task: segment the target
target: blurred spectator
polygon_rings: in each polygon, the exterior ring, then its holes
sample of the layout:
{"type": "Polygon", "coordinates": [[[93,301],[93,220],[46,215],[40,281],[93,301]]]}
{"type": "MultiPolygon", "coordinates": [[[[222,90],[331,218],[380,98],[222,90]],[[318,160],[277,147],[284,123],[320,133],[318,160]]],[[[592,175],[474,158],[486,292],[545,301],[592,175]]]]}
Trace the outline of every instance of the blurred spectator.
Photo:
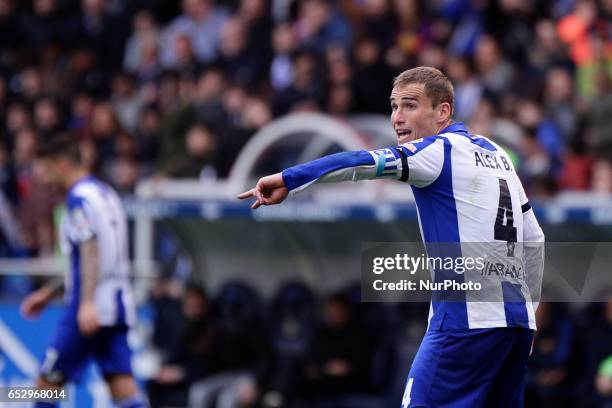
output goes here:
{"type": "Polygon", "coordinates": [[[320,94],[321,90],[316,78],[316,56],[307,52],[301,52],[294,55],[293,60],[294,71],[293,78],[293,83],[288,87],[276,93],[273,97],[273,110],[275,116],[280,116],[288,113],[302,106],[317,106],[321,98],[320,94]]]}
{"type": "Polygon", "coordinates": [[[116,192],[121,196],[128,196],[133,195],[137,183],[140,177],[138,162],[133,157],[127,156],[122,156],[112,161],[109,178],[116,192]]]}
{"type": "Polygon", "coordinates": [[[142,97],[139,94],[134,80],[129,74],[121,73],[113,77],[112,86],[112,95],[110,100],[113,106],[116,117],[119,125],[123,128],[130,131],[135,131],[137,124],[139,111],[141,110],[143,103],[142,97]]]}
{"type": "Polygon", "coordinates": [[[172,45],[174,49],[174,53],[176,57],[176,61],[172,67],[179,75],[182,79],[186,77],[191,78],[195,77],[200,72],[201,68],[192,48],[192,41],[190,37],[185,34],[180,34],[176,36],[172,45]]]}
{"type": "Polygon", "coordinates": [[[34,189],[33,166],[34,157],[38,143],[37,135],[32,128],[22,128],[17,133],[14,140],[15,144],[13,154],[17,185],[20,199],[26,199],[32,194],[34,189]]]}
{"type": "Polygon", "coordinates": [[[591,183],[593,191],[603,193],[612,193],[612,164],[609,159],[598,159],[594,164],[592,174],[592,181],[591,183]]]}
{"type": "Polygon", "coordinates": [[[117,118],[111,104],[107,102],[99,102],[93,106],[89,135],[95,143],[99,162],[102,163],[114,157],[115,153],[115,139],[119,131],[117,118]]]}
{"type": "Polygon", "coordinates": [[[216,163],[217,157],[217,148],[218,144],[216,136],[212,132],[210,128],[203,124],[196,124],[189,129],[185,135],[185,145],[186,157],[181,157],[174,165],[174,169],[170,174],[176,177],[183,177],[205,179],[215,179],[217,175],[216,163]]]}
{"type": "MultiPolygon", "coordinates": [[[[454,27],[438,22],[434,24],[438,26],[436,38],[444,39],[447,35],[449,51],[454,54],[459,55],[473,55],[478,42],[480,38],[485,31],[487,22],[486,3],[467,1],[453,1],[442,3],[440,7],[439,13],[452,23],[454,27]]],[[[496,27],[489,27],[491,35],[496,27]]],[[[492,8],[496,7],[498,2],[491,4],[492,8]]],[[[495,21],[499,22],[497,18],[495,21]]]]}
{"type": "Polygon", "coordinates": [[[537,320],[538,330],[529,364],[528,393],[529,404],[534,406],[553,407],[573,406],[569,385],[570,375],[570,359],[573,351],[574,335],[573,325],[562,304],[541,302],[537,312],[537,320]]]}
{"type": "Polygon", "coordinates": [[[159,59],[159,53],[158,41],[152,38],[147,37],[143,41],[140,51],[140,57],[141,61],[137,67],[132,72],[138,79],[142,83],[150,83],[150,81],[157,80],[162,73],[162,68],[159,59]]]}
{"type": "Polygon", "coordinates": [[[83,139],[79,142],[79,147],[81,158],[81,160],[84,165],[90,172],[95,173],[98,171],[99,164],[99,160],[98,151],[95,143],[92,139],[88,138],[87,139],[83,139]]]}
{"type": "Polygon", "coordinates": [[[381,47],[381,53],[394,43],[395,29],[396,25],[391,10],[391,2],[387,0],[366,0],[361,8],[357,10],[361,12],[361,19],[358,23],[360,28],[359,36],[372,38],[373,42],[381,47]]]}
{"type": "Polygon", "coordinates": [[[127,41],[123,65],[126,70],[133,73],[137,72],[141,70],[141,66],[147,64],[147,48],[153,43],[156,50],[160,35],[158,26],[154,16],[151,11],[145,9],[137,12],[134,17],[133,22],[133,32],[127,41]]]}
{"type": "Polygon", "coordinates": [[[590,62],[592,58],[592,51],[589,39],[588,32],[597,19],[597,7],[594,1],[590,0],[579,0],[575,2],[575,8],[573,12],[559,21],[557,27],[560,39],[570,46],[570,55],[576,65],[581,65],[590,62]]]}
{"type": "Polygon", "coordinates": [[[109,2],[106,0],[81,0],[81,15],[71,23],[70,33],[71,37],[80,40],[84,46],[95,54],[96,58],[96,64],[109,73],[113,67],[121,65],[124,50],[125,38],[128,36],[124,29],[125,25],[120,17],[109,12],[108,7],[109,2]]]}
{"type": "Polygon", "coordinates": [[[158,373],[148,385],[149,396],[154,406],[177,405],[186,405],[188,390],[191,384],[201,379],[210,373],[216,339],[216,331],[211,316],[211,307],[204,289],[198,286],[189,286],[185,291],[182,300],[180,320],[182,324],[177,334],[173,332],[177,339],[168,356],[164,358],[164,362],[158,373]]]}
{"type": "MultiPolygon", "coordinates": [[[[18,215],[22,230],[23,243],[26,251],[31,256],[51,256],[54,251],[56,239],[53,211],[62,200],[62,196],[60,192],[51,188],[44,184],[32,184],[31,191],[22,197],[18,215]]],[[[39,175],[31,176],[35,180],[45,180],[44,175],[39,174],[40,170],[35,165],[33,171],[39,175]]]]}
{"type": "Polygon", "coordinates": [[[607,408],[612,407],[612,355],[602,361],[598,369],[596,384],[597,393],[602,400],[602,407],[607,408]]]}
{"type": "Polygon", "coordinates": [[[612,74],[608,73],[605,69],[600,69],[596,77],[597,91],[597,97],[589,104],[588,115],[586,119],[591,133],[591,137],[589,141],[590,146],[595,154],[599,157],[606,159],[612,158],[612,117],[609,113],[612,108],[612,74]]]}
{"type": "Polygon", "coordinates": [[[216,6],[214,0],[182,0],[182,14],[174,19],[167,27],[164,31],[161,43],[161,59],[163,67],[172,67],[176,66],[178,56],[174,47],[176,37],[180,35],[184,35],[191,39],[191,43],[196,56],[200,62],[205,63],[211,61],[216,57],[219,44],[221,28],[228,16],[224,10],[216,6]]]}
{"type": "Polygon", "coordinates": [[[75,133],[75,135],[79,138],[85,137],[90,124],[94,103],[93,97],[86,93],[79,93],[74,96],[71,104],[69,118],[67,124],[67,128],[75,133]]]}
{"type": "Polygon", "coordinates": [[[578,383],[578,390],[580,397],[582,406],[602,406],[605,399],[610,397],[603,393],[597,393],[596,390],[599,368],[603,361],[612,354],[612,296],[607,302],[593,305],[590,309],[595,312],[582,322],[582,348],[583,372],[578,383]]]}
{"type": "Polygon", "coordinates": [[[420,16],[422,16],[419,2],[414,0],[392,0],[392,6],[397,22],[396,27],[395,40],[390,52],[387,56],[387,60],[394,70],[400,72],[408,63],[407,58],[413,58],[420,50],[427,38],[424,38],[422,30],[424,23],[420,16]]]}
{"type": "Polygon", "coordinates": [[[557,177],[561,168],[561,158],[564,152],[566,145],[561,133],[555,123],[544,117],[540,107],[534,100],[522,100],[519,101],[516,115],[518,124],[523,127],[524,132],[528,138],[535,138],[537,142],[537,146],[545,151],[548,163],[546,169],[542,168],[540,173],[544,176],[557,177]]]}
{"type": "Polygon", "coordinates": [[[346,116],[353,111],[352,104],[353,106],[353,96],[351,88],[345,84],[340,84],[338,85],[333,85],[328,91],[326,110],[330,114],[341,118],[346,116]]]}
{"type": "Polygon", "coordinates": [[[43,80],[40,71],[37,67],[32,66],[21,71],[19,78],[18,89],[24,101],[31,106],[34,104],[36,100],[42,96],[44,89],[43,80]]]}
{"type": "Polygon", "coordinates": [[[311,51],[319,53],[325,52],[328,47],[334,45],[340,45],[348,50],[351,44],[352,35],[351,28],[345,18],[334,8],[333,3],[327,0],[304,0],[299,3],[300,7],[299,16],[296,22],[296,29],[300,40],[304,47],[311,51]]]}
{"type": "MultiPolygon", "coordinates": [[[[512,121],[496,115],[496,104],[490,99],[484,98],[479,101],[468,123],[471,132],[475,134],[488,135],[494,140],[510,149],[510,156],[516,158],[515,153],[523,150],[524,142],[525,137],[522,130],[517,124],[512,121]]],[[[516,162],[516,166],[520,167],[520,162],[516,162]]]]}
{"type": "Polygon", "coordinates": [[[425,66],[429,66],[444,70],[447,63],[446,60],[447,56],[443,48],[439,46],[430,44],[423,47],[419,53],[417,57],[416,65],[425,66]]]}
{"type": "Polygon", "coordinates": [[[573,143],[570,150],[564,157],[563,169],[559,178],[559,186],[561,189],[572,190],[587,190],[591,188],[594,160],[592,156],[584,152],[584,144],[578,143],[573,143]]]}
{"type": "Polygon", "coordinates": [[[0,188],[5,198],[12,206],[17,206],[19,199],[17,184],[17,179],[13,165],[11,162],[11,157],[5,145],[0,143],[0,188]]]}
{"type": "Polygon", "coordinates": [[[482,35],[477,41],[474,55],[477,71],[481,78],[486,91],[490,93],[495,98],[500,100],[505,93],[511,88],[514,75],[514,68],[504,57],[497,42],[493,37],[486,35],[482,35]]]}
{"type": "Polygon", "coordinates": [[[7,49],[13,49],[22,45],[17,39],[21,39],[21,35],[14,35],[17,33],[21,33],[20,22],[17,17],[16,8],[13,0],[0,0],[0,47],[7,49]]]}
{"type": "Polygon", "coordinates": [[[248,32],[247,28],[242,20],[238,18],[233,18],[226,21],[222,27],[220,35],[219,57],[218,62],[219,66],[222,67],[226,75],[231,82],[238,83],[247,86],[256,86],[261,79],[264,69],[269,63],[265,54],[261,54],[256,47],[250,47],[249,41],[247,37],[248,32]]]}
{"type": "Polygon", "coordinates": [[[257,97],[251,97],[247,98],[247,102],[243,112],[243,126],[251,133],[252,133],[266,126],[272,119],[272,113],[269,106],[264,99],[257,97]]]}
{"type": "Polygon", "coordinates": [[[195,383],[189,389],[189,407],[220,407],[233,408],[253,406],[256,401],[260,382],[266,375],[269,365],[269,350],[261,331],[261,311],[259,301],[253,289],[240,283],[227,282],[221,290],[216,302],[218,312],[216,330],[217,335],[212,358],[213,369],[210,375],[195,383]]]}
{"type": "Polygon", "coordinates": [[[273,35],[273,48],[274,54],[270,68],[270,79],[271,85],[275,91],[279,91],[289,86],[293,82],[294,70],[291,55],[297,49],[297,42],[295,34],[290,24],[286,23],[281,23],[274,28],[273,35]]]}
{"type": "Polygon", "coordinates": [[[315,333],[313,344],[313,349],[305,363],[304,372],[305,381],[304,385],[306,394],[314,400],[311,406],[316,406],[318,400],[332,397],[340,394],[355,393],[362,391],[364,376],[364,367],[367,367],[364,339],[358,332],[348,301],[343,295],[332,295],[326,299],[322,308],[322,323],[315,333]]]}
{"type": "Polygon", "coordinates": [[[6,118],[4,139],[7,141],[7,147],[12,148],[13,141],[17,132],[22,129],[33,125],[31,112],[25,104],[16,102],[9,105],[6,111],[6,118]]]}
{"type": "Polygon", "coordinates": [[[57,102],[51,98],[45,97],[47,98],[42,98],[37,101],[34,107],[34,123],[39,134],[42,140],[48,140],[55,134],[61,131],[64,127],[63,115],[57,102]]]}
{"type": "Polygon", "coordinates": [[[528,49],[529,55],[528,57],[530,65],[535,69],[541,72],[544,72],[553,67],[557,66],[570,67],[573,65],[565,52],[565,48],[559,38],[556,29],[554,21],[548,19],[544,19],[537,22],[534,27],[535,35],[535,42],[533,46],[528,49]]]}
{"type": "Polygon", "coordinates": [[[343,48],[337,45],[332,45],[325,51],[325,59],[328,83],[331,85],[341,85],[350,83],[353,72],[347,51],[343,48]]]}
{"type": "Polygon", "coordinates": [[[22,32],[25,33],[24,45],[34,56],[42,54],[48,44],[56,42],[63,39],[61,35],[61,21],[58,10],[58,0],[33,0],[31,10],[23,14],[20,23],[22,27],[22,32]]]}
{"type": "Polygon", "coordinates": [[[272,399],[270,405],[274,405],[274,400],[282,401],[280,405],[284,406],[286,401],[294,396],[300,383],[302,367],[308,352],[310,351],[313,337],[315,313],[315,297],[311,289],[301,282],[290,282],[281,286],[270,305],[270,318],[268,331],[274,354],[273,373],[269,385],[269,392],[262,396],[263,404],[272,399]]]}
{"type": "MultiPolygon", "coordinates": [[[[239,18],[246,27],[247,34],[248,48],[254,50],[255,54],[259,56],[267,65],[271,57],[271,37],[273,24],[270,13],[270,0],[241,0],[235,15],[239,18]]],[[[256,79],[261,79],[261,75],[260,77],[256,79]]]]}
{"type": "Polygon", "coordinates": [[[549,116],[561,133],[565,144],[572,142],[578,130],[578,123],[579,119],[576,106],[573,102],[573,87],[571,75],[566,69],[560,68],[553,68],[546,73],[544,96],[545,107],[547,116],[549,116]]]}
{"type": "Polygon", "coordinates": [[[169,74],[164,77],[160,91],[160,106],[163,114],[168,115],[161,130],[160,147],[160,166],[163,171],[168,174],[177,170],[176,165],[185,154],[185,142],[184,137],[191,126],[198,122],[204,123],[209,126],[222,130],[225,123],[225,114],[221,100],[221,95],[225,82],[223,72],[215,66],[211,66],[202,73],[198,79],[193,90],[191,101],[181,101],[179,94],[179,82],[175,75],[169,74]]]}
{"type": "Polygon", "coordinates": [[[389,97],[392,85],[392,71],[387,65],[384,59],[384,52],[379,43],[372,38],[365,37],[356,44],[355,63],[355,71],[352,80],[352,98],[354,107],[357,112],[368,112],[386,114],[389,108],[389,97]]]}
{"type": "Polygon", "coordinates": [[[453,83],[454,87],[455,106],[454,117],[459,120],[466,120],[470,118],[474,112],[478,104],[483,93],[483,86],[474,75],[473,68],[471,65],[471,61],[464,57],[451,57],[448,63],[448,74],[450,79],[453,83]]]}
{"type": "Polygon", "coordinates": [[[156,105],[149,105],[142,108],[139,113],[137,127],[135,132],[137,148],[137,156],[146,168],[148,174],[152,173],[153,167],[158,157],[159,151],[159,141],[162,122],[161,113],[156,105]]]}
{"type": "Polygon", "coordinates": [[[503,48],[506,55],[514,62],[523,65],[527,58],[527,54],[528,50],[532,44],[534,35],[532,28],[532,20],[537,3],[529,0],[503,0],[499,2],[498,14],[490,17],[499,23],[489,27],[495,37],[499,39],[501,47],[503,48]]]}
{"type": "MultiPolygon", "coordinates": [[[[15,145],[13,154],[15,162],[14,163],[17,173],[30,174],[32,170],[32,166],[38,143],[38,139],[36,134],[32,128],[23,128],[16,134],[15,141],[15,145]]],[[[22,187],[23,189],[31,190],[28,188],[22,187]]]]}

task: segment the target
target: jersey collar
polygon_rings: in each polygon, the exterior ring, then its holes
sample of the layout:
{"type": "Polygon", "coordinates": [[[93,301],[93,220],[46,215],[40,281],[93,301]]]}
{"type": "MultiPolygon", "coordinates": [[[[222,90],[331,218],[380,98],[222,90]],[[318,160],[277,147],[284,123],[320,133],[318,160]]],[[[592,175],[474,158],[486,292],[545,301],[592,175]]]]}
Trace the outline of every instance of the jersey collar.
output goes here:
{"type": "Polygon", "coordinates": [[[455,122],[457,123],[453,123],[445,128],[439,132],[439,134],[448,133],[462,133],[466,135],[470,134],[469,133],[464,123],[462,122],[455,122]]]}

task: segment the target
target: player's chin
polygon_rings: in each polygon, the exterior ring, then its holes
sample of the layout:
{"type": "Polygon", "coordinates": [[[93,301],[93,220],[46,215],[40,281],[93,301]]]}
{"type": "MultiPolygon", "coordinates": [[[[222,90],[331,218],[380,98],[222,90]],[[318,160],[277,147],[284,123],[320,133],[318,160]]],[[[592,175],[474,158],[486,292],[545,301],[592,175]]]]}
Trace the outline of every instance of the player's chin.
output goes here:
{"type": "Polygon", "coordinates": [[[398,136],[398,144],[404,144],[410,142],[415,139],[412,136],[411,138],[411,134],[403,136],[398,136]]]}

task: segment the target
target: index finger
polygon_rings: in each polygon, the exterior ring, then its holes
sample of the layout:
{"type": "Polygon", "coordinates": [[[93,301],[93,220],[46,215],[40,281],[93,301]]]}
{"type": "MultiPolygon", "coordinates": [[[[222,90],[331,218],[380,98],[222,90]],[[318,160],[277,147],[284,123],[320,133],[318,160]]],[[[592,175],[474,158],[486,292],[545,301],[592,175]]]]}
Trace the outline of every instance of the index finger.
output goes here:
{"type": "Polygon", "coordinates": [[[250,197],[254,197],[255,195],[254,190],[256,189],[251,189],[249,190],[244,192],[237,195],[237,198],[240,199],[245,199],[250,197]]]}

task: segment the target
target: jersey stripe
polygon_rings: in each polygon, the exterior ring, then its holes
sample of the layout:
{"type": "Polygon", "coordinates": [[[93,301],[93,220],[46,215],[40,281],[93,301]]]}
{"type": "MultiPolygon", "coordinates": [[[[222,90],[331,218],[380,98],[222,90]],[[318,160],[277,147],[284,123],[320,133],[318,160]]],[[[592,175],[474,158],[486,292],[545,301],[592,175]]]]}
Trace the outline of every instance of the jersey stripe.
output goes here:
{"type": "MultiPolygon", "coordinates": [[[[442,138],[444,142],[444,161],[440,175],[433,183],[424,188],[412,187],[419,211],[419,221],[422,226],[423,239],[430,257],[451,257],[456,258],[461,257],[460,240],[457,212],[453,191],[451,154],[452,146],[448,139],[442,138]],[[435,243],[456,243],[456,245],[446,244],[441,247],[435,243]]],[[[463,299],[459,296],[451,302],[442,302],[434,291],[432,298],[433,315],[429,325],[430,329],[455,328],[468,328],[467,310],[463,293],[463,299]]],[[[441,269],[434,272],[435,282],[441,282],[447,279],[451,279],[460,283],[464,282],[463,275],[457,274],[452,270],[441,269]]]]}

